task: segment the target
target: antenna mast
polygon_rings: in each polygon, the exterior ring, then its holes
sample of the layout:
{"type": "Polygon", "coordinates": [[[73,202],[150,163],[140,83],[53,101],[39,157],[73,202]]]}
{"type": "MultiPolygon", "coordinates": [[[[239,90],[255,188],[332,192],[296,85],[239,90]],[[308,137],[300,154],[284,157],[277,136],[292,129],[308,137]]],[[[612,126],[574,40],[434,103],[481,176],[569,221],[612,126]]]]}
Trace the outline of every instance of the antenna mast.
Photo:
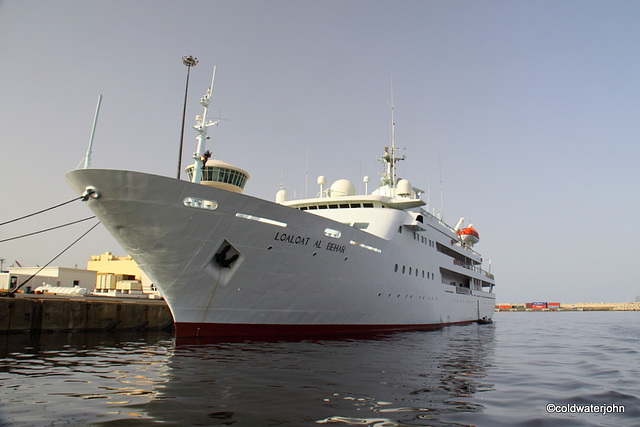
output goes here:
{"type": "Polygon", "coordinates": [[[204,167],[210,153],[205,153],[205,148],[206,140],[210,138],[207,135],[207,127],[219,124],[220,119],[213,121],[207,121],[207,115],[212,93],[214,83],[216,68],[214,65],[213,70],[211,84],[200,102],[203,107],[203,112],[202,116],[196,116],[196,124],[192,127],[198,132],[197,141],[198,139],[197,149],[193,157],[195,161],[192,182],[195,183],[200,183],[204,167]]]}
{"type": "Polygon", "coordinates": [[[439,219],[442,220],[443,218],[444,210],[443,193],[442,172],[440,149],[438,152],[439,169],[440,179],[440,206],[439,219]]]}
{"type": "Polygon", "coordinates": [[[395,137],[395,112],[393,88],[393,80],[391,83],[391,100],[390,104],[391,112],[391,149],[389,155],[388,172],[391,179],[391,186],[393,196],[395,196],[396,180],[396,162],[403,160],[407,157],[405,156],[400,157],[396,156],[395,137]]]}

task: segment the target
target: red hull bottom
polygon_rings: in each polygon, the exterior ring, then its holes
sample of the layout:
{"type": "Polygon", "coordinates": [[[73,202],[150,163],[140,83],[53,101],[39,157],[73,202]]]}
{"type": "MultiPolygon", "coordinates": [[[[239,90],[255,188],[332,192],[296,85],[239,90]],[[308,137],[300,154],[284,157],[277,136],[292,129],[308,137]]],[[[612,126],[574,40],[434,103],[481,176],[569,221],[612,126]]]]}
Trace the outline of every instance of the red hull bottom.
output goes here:
{"type": "Polygon", "coordinates": [[[458,322],[430,324],[406,325],[340,325],[326,324],[321,325],[267,324],[230,324],[208,323],[175,323],[175,338],[199,338],[203,337],[222,338],[246,338],[269,337],[301,337],[338,336],[372,334],[405,331],[422,331],[435,330],[451,325],[462,325],[478,322],[475,320],[458,322]]]}

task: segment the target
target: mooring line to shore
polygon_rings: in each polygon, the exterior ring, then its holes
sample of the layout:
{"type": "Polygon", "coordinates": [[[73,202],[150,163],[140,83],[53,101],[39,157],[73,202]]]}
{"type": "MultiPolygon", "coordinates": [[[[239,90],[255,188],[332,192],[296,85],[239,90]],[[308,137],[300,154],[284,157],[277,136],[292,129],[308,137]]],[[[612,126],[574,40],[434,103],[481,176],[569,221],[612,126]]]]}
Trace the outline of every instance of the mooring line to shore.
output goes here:
{"type": "Polygon", "coordinates": [[[88,234],[100,224],[99,221],[88,230],[62,251],[48,262],[35,273],[26,280],[22,282],[19,286],[10,291],[10,295],[14,295],[18,289],[19,289],[28,282],[35,277],[45,268],[49,265],[73,246],[88,234]]]}
{"type": "Polygon", "coordinates": [[[1,243],[22,238],[54,230],[82,222],[95,218],[95,216],[90,216],[92,217],[87,217],[83,219],[78,220],[57,226],[45,229],[38,231],[25,234],[13,237],[0,240],[0,244],[1,243]]]}
{"type": "Polygon", "coordinates": [[[72,202],[77,201],[82,199],[82,197],[75,197],[75,198],[59,204],[40,211],[35,212],[24,216],[7,221],[0,223],[0,227],[1,226],[11,223],[37,215],[54,209],[63,206],[72,202]]]}

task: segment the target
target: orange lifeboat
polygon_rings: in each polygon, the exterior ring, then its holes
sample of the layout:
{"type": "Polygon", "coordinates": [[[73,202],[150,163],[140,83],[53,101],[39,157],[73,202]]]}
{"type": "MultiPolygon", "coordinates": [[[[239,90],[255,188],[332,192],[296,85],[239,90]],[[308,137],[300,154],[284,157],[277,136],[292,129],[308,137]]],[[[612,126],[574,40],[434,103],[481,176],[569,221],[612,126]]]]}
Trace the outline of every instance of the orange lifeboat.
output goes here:
{"type": "Polygon", "coordinates": [[[473,245],[479,241],[479,235],[477,231],[471,226],[464,228],[457,231],[458,239],[464,244],[469,246],[473,245]]]}

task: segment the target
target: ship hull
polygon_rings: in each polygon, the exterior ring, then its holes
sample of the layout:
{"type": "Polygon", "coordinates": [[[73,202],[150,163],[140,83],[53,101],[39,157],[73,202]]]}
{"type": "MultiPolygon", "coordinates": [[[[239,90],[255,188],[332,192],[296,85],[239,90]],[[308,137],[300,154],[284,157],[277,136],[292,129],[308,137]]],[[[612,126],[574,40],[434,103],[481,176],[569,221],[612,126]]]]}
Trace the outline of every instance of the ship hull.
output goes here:
{"type": "Polygon", "coordinates": [[[176,330],[176,336],[181,337],[303,337],[307,336],[320,337],[347,336],[366,335],[407,331],[430,331],[439,329],[447,326],[468,324],[476,322],[476,320],[469,320],[460,322],[446,323],[418,324],[394,324],[388,325],[362,324],[244,324],[200,323],[190,323],[184,322],[175,324],[176,330]]]}
{"type": "MultiPolygon", "coordinates": [[[[382,237],[324,217],[248,196],[166,177],[127,171],[84,169],[67,173],[67,181],[79,195],[89,186],[95,187],[98,197],[87,199],[89,208],[161,291],[171,310],[179,337],[211,336],[236,337],[240,336],[327,335],[433,329],[452,324],[470,323],[492,315],[495,302],[494,294],[480,289],[461,289],[444,282],[443,265],[455,274],[474,274],[460,268],[444,254],[424,245],[418,246],[406,231],[406,212],[392,209],[369,210],[367,214],[384,218],[392,231],[382,237]]],[[[434,230],[433,239],[449,240],[442,237],[434,230]]]]}

